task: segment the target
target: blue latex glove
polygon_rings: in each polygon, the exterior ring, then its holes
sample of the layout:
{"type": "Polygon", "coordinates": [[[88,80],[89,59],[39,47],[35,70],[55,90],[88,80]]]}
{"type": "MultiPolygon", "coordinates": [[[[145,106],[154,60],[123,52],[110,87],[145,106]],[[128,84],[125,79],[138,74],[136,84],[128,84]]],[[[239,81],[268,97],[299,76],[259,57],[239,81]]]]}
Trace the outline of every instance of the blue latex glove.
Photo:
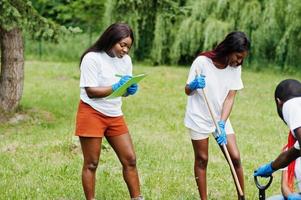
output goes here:
{"type": "Polygon", "coordinates": [[[122,76],[120,80],[118,80],[120,81],[112,85],[112,90],[115,91],[116,90],[129,80],[132,78],[131,76],[128,75],[122,76]]]}
{"type": "Polygon", "coordinates": [[[128,89],[127,87],[127,92],[129,95],[133,95],[137,92],[138,88],[138,85],[136,84],[131,85],[128,89]]]}
{"type": "Polygon", "coordinates": [[[217,134],[216,140],[219,145],[227,144],[227,138],[225,128],[225,122],[222,120],[218,122],[218,125],[220,129],[221,133],[222,134],[219,134],[217,128],[215,131],[216,136],[217,134]]]}
{"type": "Polygon", "coordinates": [[[264,165],[263,165],[256,170],[255,170],[253,175],[256,176],[267,177],[271,175],[275,170],[272,169],[272,162],[269,163],[264,165]]]}
{"type": "Polygon", "coordinates": [[[292,193],[287,196],[287,200],[301,200],[301,194],[297,193],[292,193]]]}
{"type": "Polygon", "coordinates": [[[206,85],[205,80],[205,76],[201,75],[199,75],[195,77],[195,79],[188,84],[189,89],[192,91],[196,89],[203,89],[205,86],[206,85]]]}
{"type": "Polygon", "coordinates": [[[292,193],[287,196],[287,200],[301,200],[301,195],[298,193],[292,193]]]}

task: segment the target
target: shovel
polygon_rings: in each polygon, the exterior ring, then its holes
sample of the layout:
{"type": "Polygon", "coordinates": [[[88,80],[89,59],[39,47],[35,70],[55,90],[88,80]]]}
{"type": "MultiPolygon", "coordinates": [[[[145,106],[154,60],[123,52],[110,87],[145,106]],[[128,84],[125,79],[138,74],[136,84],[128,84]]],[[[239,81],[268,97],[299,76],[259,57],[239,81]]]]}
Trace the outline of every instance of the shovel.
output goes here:
{"type": "Polygon", "coordinates": [[[263,185],[260,184],[258,180],[257,176],[254,176],[254,179],[256,186],[259,190],[259,200],[265,200],[265,190],[269,187],[272,182],[273,178],[273,176],[269,176],[268,179],[269,177],[269,182],[268,180],[267,184],[263,185]]]}

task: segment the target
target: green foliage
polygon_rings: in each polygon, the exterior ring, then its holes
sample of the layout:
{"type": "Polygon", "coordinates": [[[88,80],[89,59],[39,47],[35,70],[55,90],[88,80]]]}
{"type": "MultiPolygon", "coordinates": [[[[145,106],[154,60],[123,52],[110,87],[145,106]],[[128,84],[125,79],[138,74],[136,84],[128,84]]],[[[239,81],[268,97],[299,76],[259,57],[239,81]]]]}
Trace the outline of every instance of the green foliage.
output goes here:
{"type": "Polygon", "coordinates": [[[285,30],[276,48],[276,58],[278,62],[278,63],[283,64],[286,66],[288,66],[296,63],[300,63],[301,59],[300,57],[301,47],[301,31],[300,33],[301,27],[301,5],[300,1],[296,0],[290,0],[286,6],[285,9],[286,13],[284,23],[285,30]]]}
{"type": "Polygon", "coordinates": [[[31,34],[33,38],[38,39],[43,39],[41,38],[57,41],[59,35],[63,33],[67,33],[67,29],[63,26],[58,25],[52,21],[45,18],[40,15],[32,6],[30,1],[24,0],[4,0],[0,2],[0,14],[1,12],[0,20],[1,24],[0,25],[1,29],[10,30],[15,27],[27,29],[31,34]]]}
{"type": "MultiPolygon", "coordinates": [[[[143,61],[147,60],[154,64],[166,64],[170,63],[181,64],[190,64],[198,52],[209,50],[213,48],[230,32],[236,30],[245,32],[251,40],[251,51],[248,58],[251,62],[271,62],[281,66],[284,70],[292,66],[297,66],[301,61],[300,53],[301,49],[301,0],[295,0],[280,1],[270,0],[252,0],[248,1],[234,0],[148,0],[144,1],[140,0],[101,0],[103,1],[91,0],[87,1],[81,0],[59,0],[55,1],[35,0],[34,4],[40,12],[64,25],[78,26],[90,33],[90,44],[92,41],[92,32],[99,36],[107,26],[115,22],[124,22],[129,24],[133,29],[135,36],[135,42],[131,53],[135,60],[143,61]]],[[[5,16],[9,13],[14,16],[18,16],[18,10],[12,10],[3,14],[5,16]]],[[[34,32],[40,35],[39,31],[34,32]]],[[[50,30],[47,34],[52,34],[50,30]]]]}
{"type": "Polygon", "coordinates": [[[155,65],[166,63],[172,63],[171,59],[173,59],[169,56],[170,52],[171,54],[172,48],[170,48],[173,44],[175,40],[176,34],[176,29],[173,27],[177,27],[177,23],[180,23],[177,20],[178,17],[181,16],[182,12],[179,8],[179,3],[174,1],[160,1],[157,9],[159,10],[156,17],[155,24],[154,34],[154,38],[152,46],[151,56],[152,60],[155,65]]]}
{"type": "Polygon", "coordinates": [[[113,23],[118,22],[124,22],[129,24],[134,31],[135,41],[133,48],[134,53],[133,56],[139,60],[143,59],[149,55],[150,51],[150,46],[152,45],[153,37],[153,31],[155,24],[155,19],[157,6],[156,1],[147,1],[135,0],[129,1],[121,0],[107,0],[105,4],[105,12],[104,16],[103,23],[106,27],[113,23]]]}
{"type": "Polygon", "coordinates": [[[102,16],[104,12],[104,0],[58,0],[56,1],[38,0],[33,1],[33,6],[38,10],[41,15],[54,21],[65,26],[79,27],[84,30],[93,32],[96,31],[100,31],[102,24],[102,16]]]}
{"type": "Polygon", "coordinates": [[[204,37],[204,41],[203,50],[209,50],[215,47],[218,43],[218,41],[222,41],[226,35],[230,32],[231,28],[231,24],[228,23],[224,21],[217,20],[213,18],[208,18],[205,22],[204,37]]]}

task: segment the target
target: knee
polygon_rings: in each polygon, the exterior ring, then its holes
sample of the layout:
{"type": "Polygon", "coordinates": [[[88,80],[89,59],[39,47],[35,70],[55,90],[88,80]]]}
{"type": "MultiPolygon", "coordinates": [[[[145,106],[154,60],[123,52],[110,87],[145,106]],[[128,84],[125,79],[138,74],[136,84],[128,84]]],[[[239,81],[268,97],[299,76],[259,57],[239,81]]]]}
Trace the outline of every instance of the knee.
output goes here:
{"type": "Polygon", "coordinates": [[[91,161],[84,164],[84,168],[89,170],[92,171],[96,171],[98,164],[98,160],[93,160],[95,161],[91,161]]]}
{"type": "Polygon", "coordinates": [[[206,169],[205,168],[207,167],[208,159],[208,155],[197,155],[195,158],[195,163],[198,168],[206,169]]]}
{"type": "Polygon", "coordinates": [[[241,166],[241,161],[239,153],[234,155],[231,157],[231,158],[233,165],[235,168],[240,168],[241,166]]]}
{"type": "Polygon", "coordinates": [[[128,155],[124,160],[122,163],[123,167],[128,168],[136,168],[136,156],[134,155],[128,155]]]}

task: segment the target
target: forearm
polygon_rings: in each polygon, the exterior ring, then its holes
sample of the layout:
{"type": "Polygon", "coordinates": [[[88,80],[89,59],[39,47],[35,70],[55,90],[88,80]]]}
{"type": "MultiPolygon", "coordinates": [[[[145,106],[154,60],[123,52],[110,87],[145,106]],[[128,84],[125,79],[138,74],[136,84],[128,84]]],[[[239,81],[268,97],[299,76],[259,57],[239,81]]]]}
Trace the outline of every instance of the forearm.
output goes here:
{"type": "Polygon", "coordinates": [[[111,86],[106,86],[108,87],[85,87],[86,92],[90,99],[91,98],[102,98],[107,96],[111,94],[113,91],[111,86]]]}
{"type": "MultiPolygon", "coordinates": [[[[301,127],[297,128],[294,130],[295,135],[300,147],[301,147],[301,131],[301,127]]],[[[300,149],[300,157],[301,155],[301,148],[300,149]]]]}
{"type": "Polygon", "coordinates": [[[285,167],[289,165],[290,161],[291,162],[300,156],[300,150],[296,149],[293,147],[288,150],[284,152],[283,152],[274,160],[272,164],[272,168],[273,170],[277,170],[285,167]]]}
{"type": "Polygon", "coordinates": [[[227,96],[223,104],[221,115],[221,120],[226,121],[230,115],[234,102],[235,97],[236,93],[236,91],[230,91],[227,96]]]}

